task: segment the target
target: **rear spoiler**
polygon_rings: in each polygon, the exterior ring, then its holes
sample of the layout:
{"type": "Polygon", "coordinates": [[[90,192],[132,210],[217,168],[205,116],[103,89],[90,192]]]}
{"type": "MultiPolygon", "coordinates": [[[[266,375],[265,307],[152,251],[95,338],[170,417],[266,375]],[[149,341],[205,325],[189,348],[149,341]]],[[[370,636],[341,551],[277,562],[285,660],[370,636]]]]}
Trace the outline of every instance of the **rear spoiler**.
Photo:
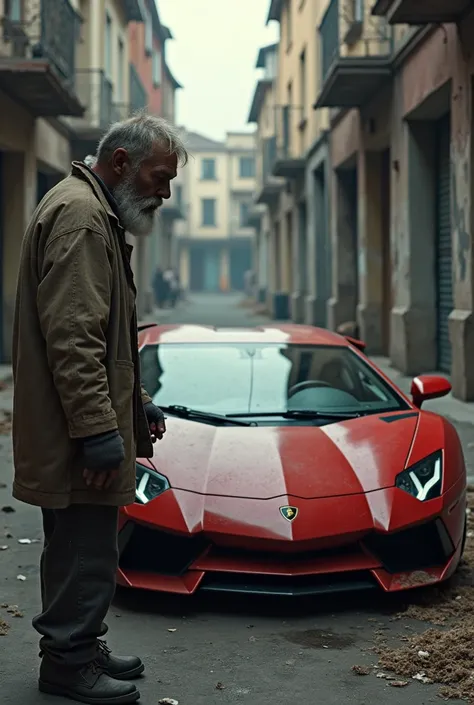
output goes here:
{"type": "Polygon", "coordinates": [[[139,323],[137,327],[139,333],[149,328],[153,327],[157,325],[157,323],[139,323]]]}

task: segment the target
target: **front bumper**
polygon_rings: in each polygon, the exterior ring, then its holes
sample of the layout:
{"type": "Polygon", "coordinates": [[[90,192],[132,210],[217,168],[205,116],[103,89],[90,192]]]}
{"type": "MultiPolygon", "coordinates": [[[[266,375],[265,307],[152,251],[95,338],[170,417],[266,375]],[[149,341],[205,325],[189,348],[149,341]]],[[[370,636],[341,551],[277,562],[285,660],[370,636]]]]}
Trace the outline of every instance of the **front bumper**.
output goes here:
{"type": "Polygon", "coordinates": [[[198,591],[241,592],[258,594],[299,595],[375,589],[391,592],[441,582],[454,573],[460,558],[466,503],[465,483],[459,482],[438,499],[422,503],[394,488],[361,495],[312,500],[283,497],[262,501],[218,497],[202,498],[177,490],[169,491],[148,505],[133,505],[123,510],[119,532],[120,564],[118,581],[122,586],[190,595],[198,591]],[[293,523],[286,522],[278,510],[283,505],[298,506],[298,516],[293,523]]]}

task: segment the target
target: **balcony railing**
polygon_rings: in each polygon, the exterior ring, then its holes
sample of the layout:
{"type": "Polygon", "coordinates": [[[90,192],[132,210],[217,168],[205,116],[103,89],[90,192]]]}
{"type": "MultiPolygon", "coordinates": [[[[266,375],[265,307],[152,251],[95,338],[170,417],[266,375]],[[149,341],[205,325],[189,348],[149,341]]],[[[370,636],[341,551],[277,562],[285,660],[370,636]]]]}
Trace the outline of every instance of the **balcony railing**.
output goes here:
{"type": "Polygon", "coordinates": [[[385,16],[387,20],[390,24],[410,24],[417,25],[438,24],[457,23],[472,7],[472,0],[378,0],[374,3],[372,14],[376,16],[385,16]]]}
{"type": "Polygon", "coordinates": [[[298,126],[301,122],[303,115],[303,108],[300,106],[289,105],[277,106],[275,109],[275,129],[277,137],[277,145],[275,158],[272,169],[272,174],[275,176],[288,178],[290,179],[299,177],[304,169],[305,162],[302,154],[296,144],[296,138],[298,126]]]}
{"type": "Polygon", "coordinates": [[[75,57],[80,25],[79,17],[68,0],[25,0],[22,6],[22,16],[21,21],[4,12],[1,16],[2,32],[0,38],[0,86],[14,97],[20,98],[35,115],[82,115],[82,109],[75,93],[75,57]]]}
{"type": "Polygon", "coordinates": [[[105,72],[100,69],[78,69],[76,76],[76,90],[80,101],[85,108],[83,118],[72,118],[67,121],[78,137],[87,140],[98,141],[113,120],[112,109],[112,84],[106,77],[105,72]]]}
{"type": "Polygon", "coordinates": [[[258,161],[257,190],[257,194],[255,200],[256,204],[265,204],[270,205],[274,203],[278,197],[284,185],[283,179],[275,178],[273,174],[273,169],[278,153],[276,136],[261,139],[259,147],[260,157],[258,161]]]}
{"type": "Polygon", "coordinates": [[[267,182],[272,175],[273,165],[276,159],[277,153],[277,141],[276,136],[263,140],[262,147],[262,177],[263,183],[267,182]]]}
{"type": "Polygon", "coordinates": [[[130,71],[129,77],[130,85],[130,107],[132,113],[146,109],[148,102],[148,95],[134,66],[130,64],[129,72],[130,71]]]}
{"type": "Polygon", "coordinates": [[[321,92],[314,108],[328,107],[347,108],[360,107],[372,97],[391,76],[391,59],[393,47],[393,34],[392,29],[385,20],[373,17],[370,13],[369,0],[331,0],[320,26],[320,42],[321,92]]]}

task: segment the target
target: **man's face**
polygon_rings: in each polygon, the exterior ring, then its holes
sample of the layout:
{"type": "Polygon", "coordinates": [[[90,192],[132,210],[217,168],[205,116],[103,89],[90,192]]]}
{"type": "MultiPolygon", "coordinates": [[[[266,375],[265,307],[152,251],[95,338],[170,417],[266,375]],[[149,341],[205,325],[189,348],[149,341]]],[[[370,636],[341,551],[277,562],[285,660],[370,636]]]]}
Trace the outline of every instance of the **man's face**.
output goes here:
{"type": "Polygon", "coordinates": [[[117,154],[118,159],[123,159],[121,178],[112,190],[118,206],[123,227],[129,232],[137,236],[150,234],[153,228],[155,217],[157,210],[162,204],[164,199],[169,199],[171,195],[171,180],[175,178],[177,173],[177,155],[169,154],[157,146],[151,155],[137,168],[132,168],[127,160],[127,153],[117,154]]]}

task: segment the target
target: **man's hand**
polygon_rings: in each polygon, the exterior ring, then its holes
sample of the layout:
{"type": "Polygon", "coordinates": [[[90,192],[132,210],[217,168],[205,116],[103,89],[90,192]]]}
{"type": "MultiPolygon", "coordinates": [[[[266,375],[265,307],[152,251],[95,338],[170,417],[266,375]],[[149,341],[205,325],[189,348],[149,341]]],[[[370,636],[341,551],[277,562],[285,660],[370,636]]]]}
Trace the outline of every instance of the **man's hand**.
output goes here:
{"type": "Polygon", "coordinates": [[[166,432],[165,418],[161,409],[152,402],[147,402],[144,407],[147,418],[151,435],[161,440],[166,432]]]}
{"type": "Polygon", "coordinates": [[[83,452],[84,468],[83,476],[87,486],[100,490],[109,488],[118,475],[118,469],[125,457],[123,440],[118,431],[116,430],[83,439],[83,452]]]}

